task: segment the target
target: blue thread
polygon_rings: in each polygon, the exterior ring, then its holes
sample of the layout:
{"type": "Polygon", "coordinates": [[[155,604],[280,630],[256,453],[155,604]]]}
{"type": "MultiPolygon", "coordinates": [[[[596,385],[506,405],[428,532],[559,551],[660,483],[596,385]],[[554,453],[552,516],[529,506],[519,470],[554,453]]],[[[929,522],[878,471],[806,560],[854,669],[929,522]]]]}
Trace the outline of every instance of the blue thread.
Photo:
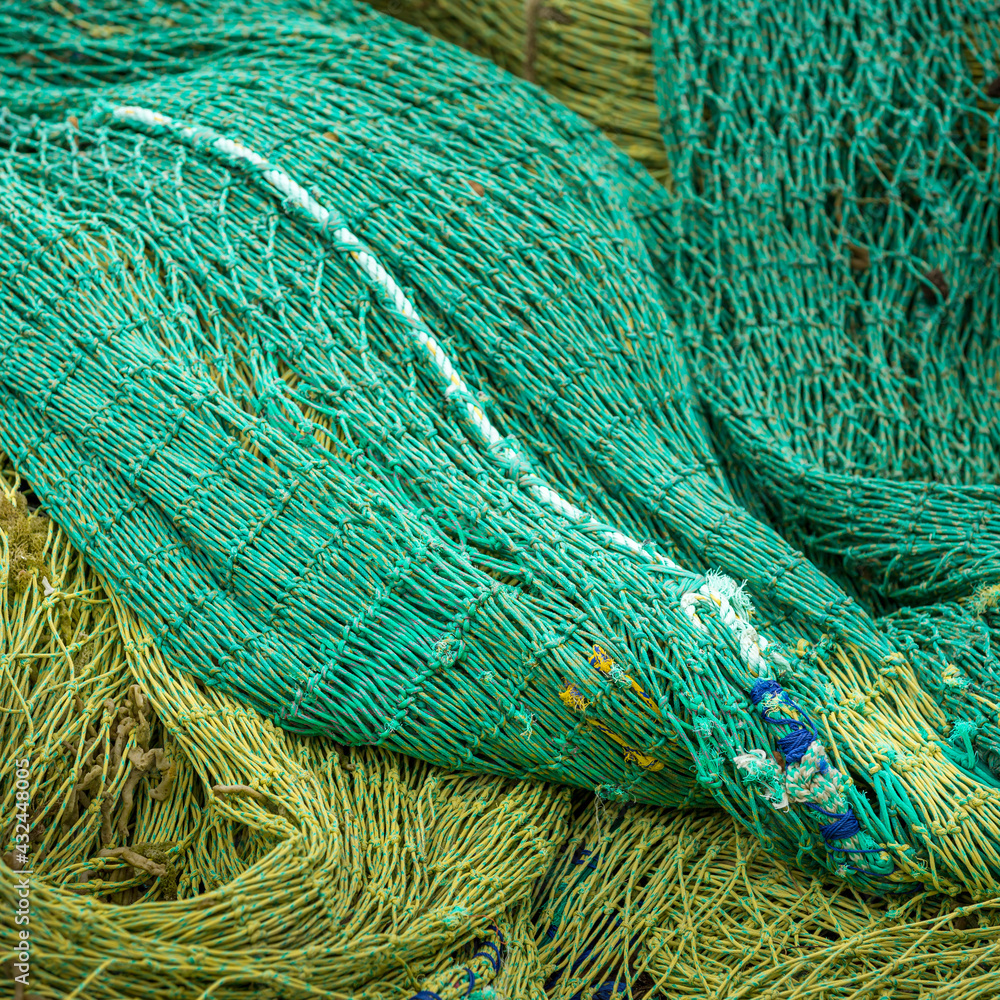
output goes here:
{"type": "MultiPolygon", "coordinates": [[[[761,709],[761,717],[766,721],[774,725],[780,724],[788,726],[796,730],[804,729],[812,733],[815,738],[815,733],[810,725],[798,719],[785,716],[775,715],[769,715],[767,711],[761,709]]],[[[804,716],[800,709],[792,703],[788,702],[795,708],[804,716]]]]}
{"type": "MultiPolygon", "coordinates": [[[[806,722],[779,716],[771,717],[765,709],[760,710],[763,720],[774,725],[781,724],[791,727],[792,731],[777,740],[777,746],[787,761],[794,763],[800,762],[804,754],[818,737],[804,712],[789,699],[778,682],[768,679],[759,679],[753,686],[750,696],[756,707],[767,695],[775,695],[791,707],[795,708],[806,722]]],[[[883,854],[883,848],[867,849],[834,847],[830,841],[852,838],[860,833],[860,824],[850,806],[844,814],[830,812],[812,803],[805,803],[808,808],[832,818],[833,822],[820,826],[820,832],[824,839],[828,851],[849,854],[883,854]]],[[[828,762],[822,758],[817,767],[820,774],[826,775],[829,770],[828,762]]],[[[855,867],[855,871],[880,878],[887,878],[855,867]]]]}
{"type": "Polygon", "coordinates": [[[831,823],[821,826],[820,832],[826,841],[855,837],[860,831],[860,825],[852,809],[848,807],[847,811],[831,823]]]}
{"type": "MultiPolygon", "coordinates": [[[[846,838],[856,836],[860,831],[860,825],[852,809],[848,807],[847,811],[841,814],[828,811],[812,803],[806,803],[809,809],[832,818],[834,822],[820,826],[820,832],[826,841],[846,838]]],[[[881,853],[881,850],[856,851],[851,850],[846,853],[881,853]]],[[[831,847],[830,850],[845,850],[831,847]]]]}
{"type": "Polygon", "coordinates": [[[817,812],[834,819],[840,818],[843,814],[828,811],[820,807],[814,803],[806,803],[807,807],[813,811],[817,812]]]}
{"type": "Polygon", "coordinates": [[[592,995],[592,1000],[610,1000],[615,994],[624,993],[626,989],[626,983],[623,981],[612,980],[604,983],[592,995]]]}
{"type": "MultiPolygon", "coordinates": [[[[492,949],[495,955],[489,953],[483,950],[478,950],[473,956],[473,960],[480,957],[486,957],[490,962],[495,974],[498,974],[503,963],[503,951],[506,947],[505,939],[497,924],[493,923],[489,926],[500,942],[484,941],[477,946],[481,949],[492,949]]],[[[468,996],[472,989],[471,983],[474,978],[472,971],[467,968],[470,978],[470,986],[468,996]]],[[[555,924],[550,929],[551,934],[554,938],[555,924]]]]}
{"type": "Polygon", "coordinates": [[[783,690],[777,681],[770,679],[759,679],[755,683],[751,691],[750,696],[755,706],[758,705],[763,698],[770,694],[783,695],[783,690]]]}
{"type": "Polygon", "coordinates": [[[498,960],[497,973],[502,966],[506,957],[507,951],[507,944],[503,934],[495,922],[491,927],[495,934],[499,943],[497,947],[497,956],[498,960]]]}
{"type": "Polygon", "coordinates": [[[481,950],[474,954],[473,959],[480,957],[485,957],[489,959],[495,972],[499,972],[501,960],[500,953],[500,947],[496,944],[492,942],[484,942],[479,946],[484,949],[489,947],[495,951],[495,956],[481,950]]]}
{"type": "Polygon", "coordinates": [[[443,1000],[438,994],[428,991],[422,990],[409,999],[412,1000],[443,1000]]]}
{"type": "Polygon", "coordinates": [[[798,729],[804,728],[812,732],[815,739],[815,730],[806,714],[795,702],[790,699],[779,683],[773,680],[758,680],[754,685],[751,691],[751,698],[754,704],[758,705],[765,696],[772,694],[778,696],[780,701],[792,708],[800,714],[802,720],[779,716],[770,716],[766,710],[760,711],[763,719],[774,724],[783,724],[798,729]]]}
{"type": "Polygon", "coordinates": [[[787,761],[794,763],[798,763],[815,740],[815,733],[803,726],[783,736],[777,740],[777,746],[787,761]]]}
{"type": "Polygon", "coordinates": [[[468,973],[469,981],[467,992],[465,995],[466,997],[470,996],[473,990],[475,983],[475,977],[471,969],[467,968],[466,971],[468,973]]]}

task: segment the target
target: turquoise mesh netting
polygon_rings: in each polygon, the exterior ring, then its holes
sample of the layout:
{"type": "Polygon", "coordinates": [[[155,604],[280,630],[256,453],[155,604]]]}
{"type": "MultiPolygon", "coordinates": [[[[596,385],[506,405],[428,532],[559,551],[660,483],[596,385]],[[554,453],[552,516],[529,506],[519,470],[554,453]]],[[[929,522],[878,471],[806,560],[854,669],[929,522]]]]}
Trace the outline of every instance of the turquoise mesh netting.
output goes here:
{"type": "Polygon", "coordinates": [[[921,884],[986,891],[1000,870],[1000,796],[979,763],[945,742],[949,720],[869,611],[737,501],[718,462],[628,201],[658,194],[592,127],[494,67],[353,6],[276,6],[254,13],[210,4],[102,6],[69,14],[24,3],[4,8],[0,197],[3,255],[0,318],[0,443],[74,542],[150,626],[170,663],[246,700],[291,730],[392,747],[436,763],[595,788],[604,798],[674,805],[719,801],[783,855],[883,891],[921,884]],[[978,807],[954,816],[956,799],[978,807]]]}

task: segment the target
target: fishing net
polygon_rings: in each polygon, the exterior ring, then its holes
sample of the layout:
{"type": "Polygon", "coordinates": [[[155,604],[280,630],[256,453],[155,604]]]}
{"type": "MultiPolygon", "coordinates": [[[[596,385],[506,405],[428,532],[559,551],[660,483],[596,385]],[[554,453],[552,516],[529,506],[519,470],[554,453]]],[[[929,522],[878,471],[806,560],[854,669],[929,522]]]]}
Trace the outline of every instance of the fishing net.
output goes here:
{"type": "Polygon", "coordinates": [[[813,558],[835,567],[856,593],[877,608],[963,596],[997,577],[997,526],[991,516],[997,478],[996,308],[997,140],[1000,131],[989,95],[1000,38],[1000,17],[994,4],[971,3],[955,8],[875,6],[856,13],[825,3],[764,7],[751,17],[737,7],[661,4],[658,23],[666,136],[685,186],[676,206],[688,225],[676,258],[684,284],[686,333],[701,376],[698,380],[742,479],[813,558]]]}
{"type": "MultiPolygon", "coordinates": [[[[954,752],[964,755],[966,766],[975,770],[981,761],[994,777],[1000,775],[1000,746],[997,739],[997,691],[1000,686],[1000,625],[995,594],[988,588],[963,602],[950,602],[902,609],[882,619],[880,625],[885,633],[915,665],[923,687],[946,704],[950,718],[949,742],[954,752]]],[[[984,780],[991,780],[978,768],[984,780]]]]}
{"type": "Polygon", "coordinates": [[[597,125],[633,159],[643,164],[655,179],[670,185],[670,164],[661,135],[655,99],[649,3],[624,0],[588,0],[584,2],[497,0],[477,4],[452,0],[375,0],[374,7],[488,59],[505,69],[542,87],[571,109],[597,125]]]}
{"type": "MultiPolygon", "coordinates": [[[[341,748],[321,738],[288,736],[245,707],[168,669],[142,626],[83,563],[51,521],[31,513],[14,476],[6,476],[0,537],[5,684],[0,740],[10,757],[30,756],[35,837],[26,852],[33,868],[30,997],[303,997],[578,998],[707,997],[846,997],[877,989],[899,998],[989,997],[1000,957],[1000,917],[996,902],[921,896],[888,907],[840,885],[822,882],[772,858],[728,816],[606,806],[549,786],[451,774],[384,751],[341,748]]],[[[18,859],[11,851],[0,866],[0,896],[15,909],[18,859]]],[[[5,921],[1,961],[18,961],[5,921]]]]}
{"type": "Polygon", "coordinates": [[[921,683],[946,709],[953,747],[995,770],[1000,756],[1000,672],[991,587],[998,577],[997,465],[997,163],[1000,21],[996,4],[855,6],[821,3],[745,6],[660,3],[654,17],[664,135],[674,162],[678,198],[638,214],[659,266],[726,472],[741,501],[778,530],[874,614],[888,615],[881,628],[916,666],[921,683]]]}
{"type": "MultiPolygon", "coordinates": [[[[292,738],[243,706],[167,669],[146,630],[103,585],[49,519],[28,512],[12,478],[0,496],[0,617],[5,677],[0,732],[6,759],[30,761],[31,842],[12,837],[0,874],[0,892],[11,915],[17,910],[18,870],[30,867],[30,995],[59,998],[405,996],[431,989],[444,1000],[491,987],[524,997],[537,955],[528,921],[531,891],[565,836],[569,802],[566,790],[507,779],[458,775],[376,748],[348,750],[321,738],[292,738]]],[[[17,927],[4,920],[4,961],[11,959],[17,927]]],[[[15,781],[4,787],[5,816],[14,816],[15,781]]]]}
{"type": "Polygon", "coordinates": [[[254,708],[286,730],[393,749],[445,767],[594,788],[604,801],[724,805],[779,855],[885,893],[924,886],[988,892],[1000,871],[998,793],[947,739],[947,719],[897,649],[855,601],[734,500],[715,459],[623,190],[624,156],[583,121],[496,68],[369,12],[330,6],[246,16],[222,4],[72,10],[16,5],[6,11],[0,190],[4,250],[0,336],[0,443],[71,541],[141,619],[170,667],[254,708]]]}
{"type": "Polygon", "coordinates": [[[548,997],[610,1000],[617,996],[661,996],[721,1000],[768,997],[777,1000],[840,1000],[886,996],[898,1000],[993,997],[1000,956],[1000,901],[996,897],[977,903],[922,894],[893,903],[867,898],[844,885],[809,877],[793,866],[776,861],[729,816],[694,812],[670,813],[642,806],[598,813],[584,806],[573,818],[568,839],[555,864],[534,894],[535,920],[548,997]]]}

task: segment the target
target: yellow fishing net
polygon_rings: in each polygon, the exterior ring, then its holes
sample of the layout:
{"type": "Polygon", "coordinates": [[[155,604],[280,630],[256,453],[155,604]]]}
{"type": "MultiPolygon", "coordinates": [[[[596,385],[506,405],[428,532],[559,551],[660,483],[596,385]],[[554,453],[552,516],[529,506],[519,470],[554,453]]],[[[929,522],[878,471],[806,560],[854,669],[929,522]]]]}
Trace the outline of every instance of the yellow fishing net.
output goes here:
{"type": "Polygon", "coordinates": [[[995,997],[1000,969],[1000,898],[981,901],[926,894],[890,901],[865,898],[847,886],[813,878],[767,854],[757,840],[727,816],[630,807],[617,816],[590,811],[574,823],[569,844],[535,901],[543,903],[550,945],[544,950],[551,995],[567,999],[594,982],[602,984],[593,995],[603,1000],[626,993],[626,982],[649,994],[686,1000],[941,1000],[995,997]]]}
{"type": "Polygon", "coordinates": [[[373,7],[492,60],[511,72],[541,86],[567,106],[596,124],[632,158],[642,163],[660,182],[670,184],[671,171],[655,105],[650,3],[625,0],[592,0],[570,3],[565,0],[470,0],[374,0],[373,7]]]}

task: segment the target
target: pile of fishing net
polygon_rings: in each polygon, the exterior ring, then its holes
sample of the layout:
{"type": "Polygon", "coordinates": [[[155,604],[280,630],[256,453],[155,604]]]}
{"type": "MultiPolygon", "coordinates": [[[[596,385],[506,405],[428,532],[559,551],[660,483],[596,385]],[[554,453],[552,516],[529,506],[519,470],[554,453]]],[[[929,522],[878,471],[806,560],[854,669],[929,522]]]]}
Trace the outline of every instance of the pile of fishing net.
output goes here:
{"type": "Polygon", "coordinates": [[[404,753],[444,768],[578,786],[609,802],[723,806],[778,856],[881,894],[927,889],[989,893],[1000,874],[1000,794],[989,772],[948,742],[948,717],[916,681],[912,665],[860,604],[736,501],[716,458],[626,197],[624,176],[654,200],[658,189],[588,124],[492,66],[349,4],[244,11],[211,4],[6,8],[1,105],[0,443],[48,512],[146,629],[169,666],[291,731],[404,753]]]}
{"type": "Polygon", "coordinates": [[[479,3],[456,0],[372,0],[376,8],[464,48],[545,89],[566,106],[596,124],[631,157],[644,165],[651,175],[663,183],[670,184],[670,163],[662,140],[654,90],[650,3],[646,0],[592,0],[570,3],[559,0],[489,0],[479,3]]]}
{"type": "Polygon", "coordinates": [[[843,10],[828,3],[760,5],[749,17],[740,5],[663,4],[657,15],[664,144],[653,111],[651,12],[647,4],[573,6],[505,3],[467,6],[448,0],[391,0],[376,6],[538,82],[610,135],[666,185],[679,170],[678,198],[669,201],[623,167],[625,195],[647,240],[683,330],[692,371],[711,414],[716,446],[742,504],[775,527],[877,614],[894,644],[916,663],[922,684],[947,706],[951,743],[970,762],[1000,774],[996,632],[997,531],[994,507],[996,414],[994,337],[995,267],[984,267],[995,241],[991,132],[1000,95],[999,20],[993,3],[940,10],[918,6],[900,18],[893,7],[843,10]],[[882,122],[907,162],[894,163],[864,122],[882,122]],[[965,133],[984,159],[978,161],[952,146],[965,133]],[[945,596],[953,599],[924,612],[897,608],[945,596]],[[906,480],[937,484],[927,490],[900,485],[906,480]],[[971,345],[960,330],[979,330],[971,345]],[[831,339],[829,323],[848,336],[831,339]],[[822,279],[809,269],[822,259],[822,279]]]}
{"type": "MultiPolygon", "coordinates": [[[[1000,903],[922,894],[891,903],[864,897],[842,884],[819,880],[767,854],[730,816],[602,804],[595,796],[537,783],[454,774],[380,749],[349,749],[319,737],[289,736],[253,711],[166,666],[147,631],[68,544],[62,530],[30,508],[9,470],[0,493],[0,652],[8,666],[0,717],[0,743],[9,759],[31,758],[33,816],[29,996],[56,998],[280,997],[292,1000],[313,996],[473,998],[760,997],[837,1000],[864,995],[933,1000],[991,997],[1000,962],[1000,903]]],[[[0,895],[13,913],[20,883],[9,853],[0,866],[0,895]]],[[[19,961],[5,922],[2,961],[19,961]]],[[[2,805],[13,815],[14,787],[7,786],[2,805]]]]}
{"type": "MultiPolygon", "coordinates": [[[[0,635],[5,667],[0,740],[9,759],[31,759],[30,992],[43,997],[219,997],[387,996],[431,990],[444,997],[459,974],[463,996],[468,965],[485,987],[499,970],[474,952],[497,956],[501,943],[514,956],[502,979],[511,996],[526,996],[519,978],[531,975],[537,956],[527,923],[534,884],[546,871],[567,830],[568,792],[558,787],[449,773],[377,748],[352,750],[319,738],[293,738],[238,703],[166,668],[148,632],[84,562],[50,520],[30,513],[11,480],[0,495],[0,635]]],[[[17,908],[15,855],[0,867],[0,891],[10,914],[17,908]]],[[[13,816],[14,785],[8,784],[3,802],[13,816]]],[[[5,928],[5,959],[10,958],[12,928],[5,928]]]]}
{"type": "Polygon", "coordinates": [[[998,170],[1000,166],[1000,13],[993,3],[852,6],[822,2],[713,5],[663,1],[654,10],[659,99],[675,174],[676,198],[638,210],[729,480],[742,504],[772,525],[880,620],[879,627],[917,669],[921,685],[946,708],[953,748],[1000,774],[1000,677],[998,591],[1000,581],[998,327],[998,170]]]}
{"type": "Polygon", "coordinates": [[[535,896],[536,922],[553,921],[545,935],[562,944],[566,966],[546,985],[552,996],[609,999],[619,995],[735,1000],[768,997],[778,1000],[834,1000],[887,996],[897,1000],[991,997],[1000,961],[1000,899],[972,903],[923,894],[892,905],[864,897],[840,884],[821,881],[771,857],[727,816],[626,807],[614,817],[591,812],[574,817],[566,846],[535,896]]]}

